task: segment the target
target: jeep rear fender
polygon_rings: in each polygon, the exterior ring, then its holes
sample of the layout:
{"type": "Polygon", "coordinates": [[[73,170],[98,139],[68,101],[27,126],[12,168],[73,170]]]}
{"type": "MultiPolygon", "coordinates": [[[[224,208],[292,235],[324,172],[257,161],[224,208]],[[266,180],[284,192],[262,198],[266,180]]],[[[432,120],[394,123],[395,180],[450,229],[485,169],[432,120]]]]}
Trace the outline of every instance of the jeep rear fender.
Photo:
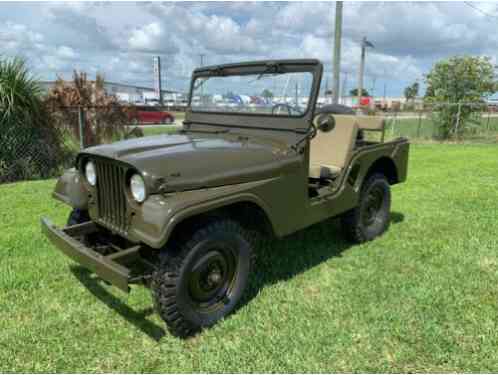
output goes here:
{"type": "Polygon", "coordinates": [[[405,140],[399,140],[367,147],[354,156],[352,162],[352,169],[356,165],[361,166],[358,174],[355,179],[354,190],[358,192],[364,180],[373,173],[377,172],[385,175],[391,185],[403,182],[406,180],[407,173],[408,155],[409,143],[405,140]]]}

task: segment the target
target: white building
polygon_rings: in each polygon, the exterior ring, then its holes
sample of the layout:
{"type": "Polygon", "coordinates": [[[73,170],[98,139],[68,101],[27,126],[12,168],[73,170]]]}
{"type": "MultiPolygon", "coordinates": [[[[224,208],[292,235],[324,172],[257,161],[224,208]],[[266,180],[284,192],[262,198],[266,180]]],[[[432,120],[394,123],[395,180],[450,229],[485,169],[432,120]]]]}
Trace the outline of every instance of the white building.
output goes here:
{"type": "MultiPolygon", "coordinates": [[[[120,83],[105,81],[104,84],[104,89],[108,95],[115,95],[121,102],[136,103],[143,103],[156,101],[157,102],[159,98],[158,98],[154,89],[149,87],[138,86],[120,83]]],[[[186,98],[185,94],[176,91],[168,90],[162,90],[163,100],[165,102],[180,102],[186,98]]],[[[47,92],[55,85],[55,81],[42,81],[38,84],[47,92]]]]}

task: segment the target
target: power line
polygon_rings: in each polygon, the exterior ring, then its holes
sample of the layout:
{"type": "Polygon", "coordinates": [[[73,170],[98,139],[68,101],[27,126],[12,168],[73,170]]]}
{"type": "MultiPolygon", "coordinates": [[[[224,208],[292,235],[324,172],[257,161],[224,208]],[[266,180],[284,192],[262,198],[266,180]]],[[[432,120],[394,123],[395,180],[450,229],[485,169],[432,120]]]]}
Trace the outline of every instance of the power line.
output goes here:
{"type": "Polygon", "coordinates": [[[498,19],[498,15],[490,14],[483,10],[478,7],[475,6],[471,3],[467,1],[464,1],[464,4],[475,10],[480,13],[486,16],[491,18],[498,19]]]}

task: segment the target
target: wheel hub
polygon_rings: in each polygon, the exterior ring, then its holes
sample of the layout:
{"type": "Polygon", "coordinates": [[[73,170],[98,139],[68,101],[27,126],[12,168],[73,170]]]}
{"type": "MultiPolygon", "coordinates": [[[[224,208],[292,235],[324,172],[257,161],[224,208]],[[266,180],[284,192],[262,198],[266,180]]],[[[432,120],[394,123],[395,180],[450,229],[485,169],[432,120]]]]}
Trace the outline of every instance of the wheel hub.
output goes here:
{"type": "Polygon", "coordinates": [[[234,277],[235,272],[233,259],[230,257],[229,252],[221,250],[213,250],[198,259],[194,264],[191,270],[189,278],[189,293],[192,299],[195,304],[210,305],[217,302],[224,297],[234,277]]]}
{"type": "Polygon", "coordinates": [[[219,285],[222,280],[222,276],[221,272],[217,269],[211,272],[210,272],[207,278],[207,284],[211,287],[215,287],[219,285]]]}
{"type": "Polygon", "coordinates": [[[383,200],[383,195],[381,190],[377,189],[372,189],[367,196],[364,208],[363,221],[366,226],[370,226],[374,224],[379,218],[379,214],[381,211],[383,200]]]}

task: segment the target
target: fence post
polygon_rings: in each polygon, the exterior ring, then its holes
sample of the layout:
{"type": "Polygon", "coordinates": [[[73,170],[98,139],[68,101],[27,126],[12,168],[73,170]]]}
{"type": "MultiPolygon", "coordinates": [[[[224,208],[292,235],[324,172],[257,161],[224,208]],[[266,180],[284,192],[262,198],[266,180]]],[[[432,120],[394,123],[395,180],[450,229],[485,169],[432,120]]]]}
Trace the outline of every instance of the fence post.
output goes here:
{"type": "Polygon", "coordinates": [[[422,116],[422,111],[419,111],[419,118],[417,130],[417,139],[420,139],[421,124],[422,116]]]}
{"type": "Polygon", "coordinates": [[[461,104],[459,101],[458,105],[457,120],[456,119],[455,133],[457,140],[458,138],[458,130],[460,121],[461,109],[461,104]]]}
{"type": "Polygon", "coordinates": [[[397,115],[397,111],[394,112],[394,117],[392,122],[391,125],[391,137],[394,138],[395,138],[394,131],[395,131],[395,127],[397,124],[396,125],[397,115]]]}
{"type": "Polygon", "coordinates": [[[491,107],[487,106],[487,115],[486,132],[486,136],[489,137],[490,135],[490,117],[491,111],[490,113],[490,108],[491,107]]]}
{"type": "Polygon", "coordinates": [[[78,122],[79,128],[80,144],[80,148],[81,150],[85,148],[84,141],[84,133],[85,115],[84,110],[82,106],[79,106],[78,109],[78,122]]]}

